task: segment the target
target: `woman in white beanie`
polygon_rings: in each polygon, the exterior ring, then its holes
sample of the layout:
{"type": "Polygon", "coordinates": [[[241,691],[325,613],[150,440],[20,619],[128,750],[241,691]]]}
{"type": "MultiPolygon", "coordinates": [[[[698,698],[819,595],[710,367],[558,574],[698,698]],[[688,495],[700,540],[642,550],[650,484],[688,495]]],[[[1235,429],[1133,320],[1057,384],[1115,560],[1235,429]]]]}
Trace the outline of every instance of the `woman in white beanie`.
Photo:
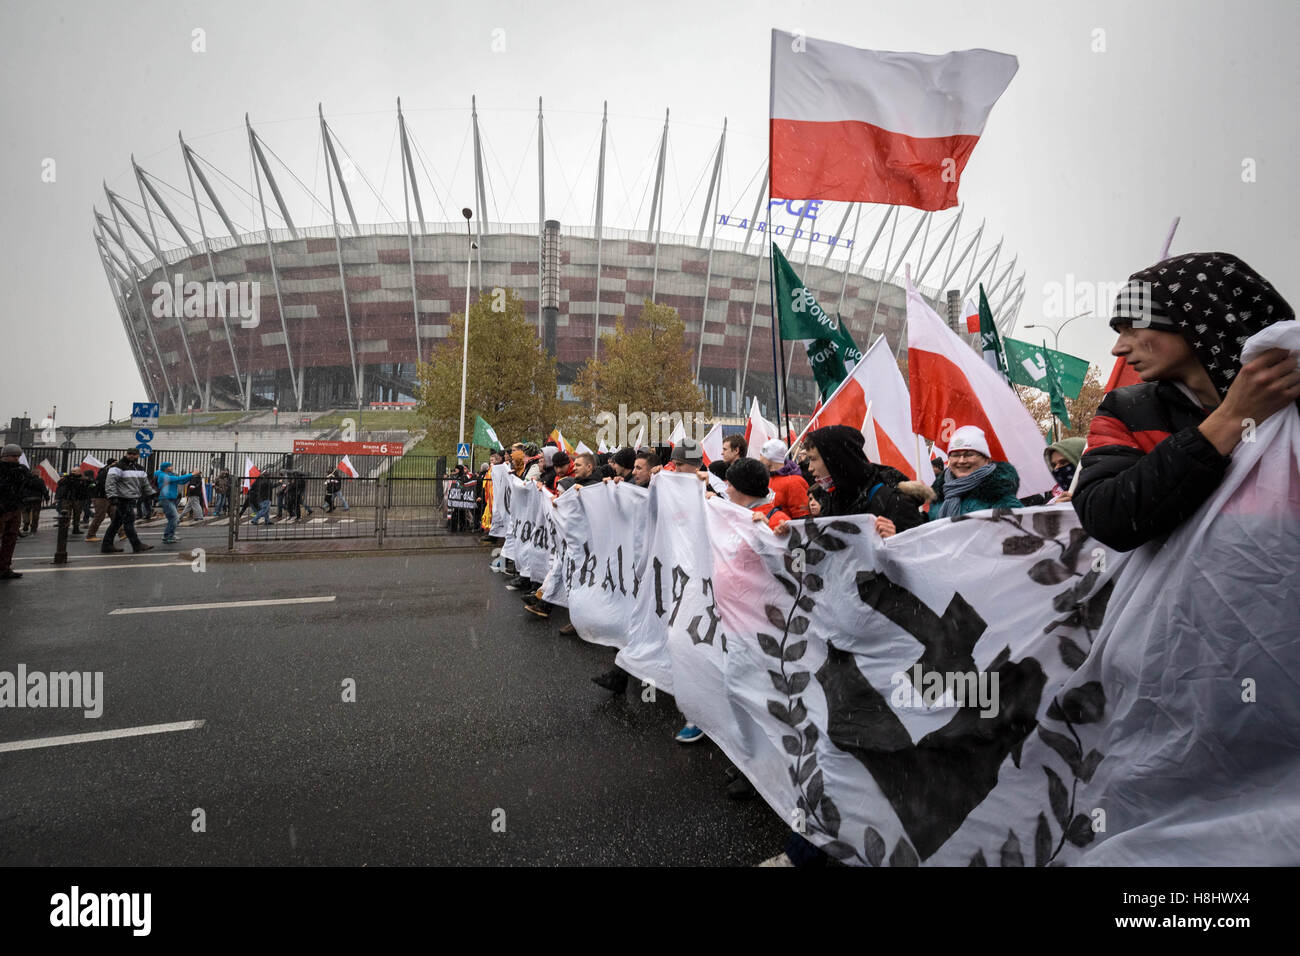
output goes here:
{"type": "Polygon", "coordinates": [[[1019,486],[1018,472],[1010,463],[992,461],[984,430],[975,426],[963,426],[954,432],[949,442],[947,467],[933,486],[938,498],[931,506],[929,513],[930,521],[993,508],[1019,508],[1023,506],[1015,494],[1019,486]]]}

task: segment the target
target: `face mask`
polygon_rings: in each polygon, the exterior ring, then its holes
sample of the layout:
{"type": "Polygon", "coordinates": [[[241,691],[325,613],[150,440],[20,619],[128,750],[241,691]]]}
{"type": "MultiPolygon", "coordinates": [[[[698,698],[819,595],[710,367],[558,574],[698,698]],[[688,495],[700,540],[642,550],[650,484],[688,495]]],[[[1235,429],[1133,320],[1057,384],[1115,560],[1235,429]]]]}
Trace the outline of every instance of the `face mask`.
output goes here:
{"type": "Polygon", "coordinates": [[[1061,488],[1065,489],[1069,487],[1073,479],[1076,469],[1075,464],[1068,464],[1052,470],[1052,475],[1056,482],[1061,488]]]}

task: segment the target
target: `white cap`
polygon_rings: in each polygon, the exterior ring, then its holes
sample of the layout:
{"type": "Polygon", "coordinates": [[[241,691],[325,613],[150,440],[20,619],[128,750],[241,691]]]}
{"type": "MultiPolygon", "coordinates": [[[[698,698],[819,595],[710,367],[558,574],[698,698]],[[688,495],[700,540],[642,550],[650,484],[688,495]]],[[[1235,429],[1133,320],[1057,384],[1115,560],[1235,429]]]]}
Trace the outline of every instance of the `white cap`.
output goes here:
{"type": "Polygon", "coordinates": [[[948,454],[956,450],[970,450],[978,452],[987,458],[992,458],[990,453],[984,430],[976,426],[964,426],[957,429],[953,434],[948,444],[948,454]]]}
{"type": "Polygon", "coordinates": [[[545,464],[549,466],[553,464],[553,459],[555,455],[559,450],[557,447],[548,445],[542,449],[542,453],[545,464]]]}
{"type": "Polygon", "coordinates": [[[761,447],[759,454],[762,459],[773,461],[784,462],[788,453],[788,448],[786,444],[779,439],[773,438],[765,442],[761,447]]]}

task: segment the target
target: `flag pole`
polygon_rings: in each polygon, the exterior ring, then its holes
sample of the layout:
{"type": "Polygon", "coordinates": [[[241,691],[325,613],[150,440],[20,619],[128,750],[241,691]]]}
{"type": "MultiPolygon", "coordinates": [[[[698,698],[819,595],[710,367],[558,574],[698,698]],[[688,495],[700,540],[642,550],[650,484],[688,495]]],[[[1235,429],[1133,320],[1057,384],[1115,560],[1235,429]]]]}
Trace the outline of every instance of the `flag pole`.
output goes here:
{"type": "Polygon", "coordinates": [[[1174,218],[1168,233],[1161,252],[1157,261],[1162,261],[1169,257],[1170,250],[1174,235],[1180,223],[1181,216],[1178,216],[1174,218]]]}
{"type": "Polygon", "coordinates": [[[783,398],[784,398],[786,433],[789,434],[788,398],[783,395],[782,386],[785,366],[784,349],[778,333],[779,316],[775,303],[775,255],[769,257],[769,297],[774,358],[774,366],[773,371],[778,424],[782,417],[783,398]]]}

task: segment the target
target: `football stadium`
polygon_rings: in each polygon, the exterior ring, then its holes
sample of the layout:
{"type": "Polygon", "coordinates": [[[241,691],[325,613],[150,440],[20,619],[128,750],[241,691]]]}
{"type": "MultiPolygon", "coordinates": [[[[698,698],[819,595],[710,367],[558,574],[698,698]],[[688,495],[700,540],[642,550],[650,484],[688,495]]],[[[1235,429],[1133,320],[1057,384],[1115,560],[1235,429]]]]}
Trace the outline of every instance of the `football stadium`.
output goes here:
{"type": "MultiPolygon", "coordinates": [[[[414,402],[418,362],[427,361],[470,295],[505,286],[521,296],[543,346],[557,359],[562,393],[620,315],[633,324],[647,299],[675,307],[684,323],[698,379],[718,416],[736,415],[752,395],[766,405],[774,399],[769,243],[777,244],[824,309],[837,312],[863,350],[882,334],[896,350],[905,340],[905,266],[923,295],[964,334],[963,310],[982,283],[1000,329],[1011,328],[1024,292],[1015,259],[980,215],[961,207],[933,214],[895,206],[768,199],[766,150],[761,139],[729,145],[725,121],[713,132],[640,117],[610,117],[608,108],[554,125],[540,107],[529,137],[516,110],[439,112],[432,141],[398,105],[395,110],[362,115],[363,132],[344,138],[322,112],[263,131],[249,120],[230,130],[154,153],[105,185],[103,206],[94,212],[94,241],[147,394],[167,411],[266,408],[309,410],[414,402]],[[623,142],[640,142],[641,174],[616,177],[612,144],[621,124],[629,128],[623,142]],[[348,149],[358,139],[374,148],[379,168],[366,169],[348,149]],[[462,145],[451,171],[438,148],[462,145]],[[507,162],[500,162],[489,141],[507,143],[507,162]],[[372,204],[382,221],[361,221],[372,204]],[[522,221],[536,198],[538,219],[522,221]]],[[[791,412],[807,412],[816,400],[816,387],[802,347],[786,343],[786,371],[791,412]]]]}

